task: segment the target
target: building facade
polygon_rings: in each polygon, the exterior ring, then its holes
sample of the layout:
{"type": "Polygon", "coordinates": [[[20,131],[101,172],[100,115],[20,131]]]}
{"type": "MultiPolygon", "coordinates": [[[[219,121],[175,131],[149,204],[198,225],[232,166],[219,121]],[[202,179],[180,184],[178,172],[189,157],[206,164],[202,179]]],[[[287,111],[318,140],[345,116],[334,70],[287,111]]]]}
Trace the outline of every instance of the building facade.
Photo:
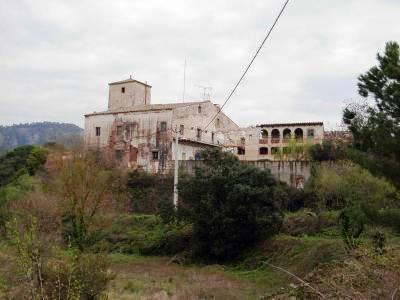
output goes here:
{"type": "Polygon", "coordinates": [[[226,150],[232,152],[241,160],[249,161],[270,160],[303,160],[302,153],[296,152],[291,149],[297,146],[304,146],[321,143],[324,138],[324,127],[322,122],[305,122],[303,123],[287,123],[265,124],[233,131],[225,134],[225,146],[226,150]]]}
{"type": "Polygon", "coordinates": [[[85,115],[85,129],[84,138],[86,147],[101,149],[107,151],[123,164],[129,167],[141,169],[151,172],[162,172],[167,169],[169,161],[175,160],[175,137],[178,133],[178,160],[197,160],[200,150],[209,147],[223,147],[225,132],[238,130],[239,128],[232,120],[223,113],[219,113],[217,118],[206,128],[210,121],[219,110],[218,106],[209,101],[163,104],[151,104],[151,86],[131,78],[123,81],[114,82],[109,84],[109,93],[108,110],[101,112],[96,112],[85,115]]]}

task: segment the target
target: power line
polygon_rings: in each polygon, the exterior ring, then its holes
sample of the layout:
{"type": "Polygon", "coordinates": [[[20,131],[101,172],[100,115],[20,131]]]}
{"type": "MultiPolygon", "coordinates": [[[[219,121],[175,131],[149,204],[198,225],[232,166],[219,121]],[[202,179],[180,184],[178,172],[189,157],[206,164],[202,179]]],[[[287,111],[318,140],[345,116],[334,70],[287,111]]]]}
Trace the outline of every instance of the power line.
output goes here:
{"type": "Polygon", "coordinates": [[[256,52],[248,65],[240,78],[229,95],[228,97],[223,104],[218,110],[218,111],[207,125],[204,130],[206,130],[208,127],[214,120],[222,110],[224,106],[225,106],[232,96],[250,68],[256,58],[267,40],[272,32],[275,26],[280,18],[286,7],[289,1],[290,0],[287,0],[283,6],[281,10],[270,29],[256,52]]]}

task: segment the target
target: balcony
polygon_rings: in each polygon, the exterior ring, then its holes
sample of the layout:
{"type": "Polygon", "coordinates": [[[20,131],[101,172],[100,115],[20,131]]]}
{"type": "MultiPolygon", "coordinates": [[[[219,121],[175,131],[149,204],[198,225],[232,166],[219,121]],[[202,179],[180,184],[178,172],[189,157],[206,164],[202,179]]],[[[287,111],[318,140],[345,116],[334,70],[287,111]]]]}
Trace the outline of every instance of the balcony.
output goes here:
{"type": "Polygon", "coordinates": [[[268,144],[268,139],[266,138],[261,138],[263,139],[259,139],[259,144],[268,144]]]}
{"type": "Polygon", "coordinates": [[[271,143],[276,144],[276,143],[280,143],[280,137],[272,137],[271,139],[271,143]]]}

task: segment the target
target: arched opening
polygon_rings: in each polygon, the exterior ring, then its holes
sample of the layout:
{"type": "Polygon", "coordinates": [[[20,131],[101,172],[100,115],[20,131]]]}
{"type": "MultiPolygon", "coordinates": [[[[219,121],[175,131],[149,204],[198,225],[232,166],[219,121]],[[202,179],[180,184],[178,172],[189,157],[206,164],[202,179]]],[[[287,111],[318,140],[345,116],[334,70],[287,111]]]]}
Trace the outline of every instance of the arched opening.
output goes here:
{"type": "Polygon", "coordinates": [[[243,136],[240,140],[240,144],[243,145],[245,145],[245,141],[246,142],[244,137],[243,136]]]}
{"type": "Polygon", "coordinates": [[[259,150],[259,154],[262,155],[268,155],[268,148],[266,147],[260,147],[259,150]]]}
{"type": "Polygon", "coordinates": [[[302,141],[303,139],[303,130],[301,128],[297,128],[294,133],[295,133],[295,137],[296,141],[302,141]]]}
{"type": "Polygon", "coordinates": [[[262,129],[260,132],[260,142],[258,143],[263,144],[267,144],[268,142],[268,131],[266,129],[262,129]]]}
{"type": "Polygon", "coordinates": [[[278,129],[273,129],[271,133],[271,143],[279,143],[280,141],[280,133],[278,129]]]}
{"type": "Polygon", "coordinates": [[[283,130],[283,140],[284,142],[288,142],[291,136],[291,130],[288,128],[287,128],[283,130]]]}

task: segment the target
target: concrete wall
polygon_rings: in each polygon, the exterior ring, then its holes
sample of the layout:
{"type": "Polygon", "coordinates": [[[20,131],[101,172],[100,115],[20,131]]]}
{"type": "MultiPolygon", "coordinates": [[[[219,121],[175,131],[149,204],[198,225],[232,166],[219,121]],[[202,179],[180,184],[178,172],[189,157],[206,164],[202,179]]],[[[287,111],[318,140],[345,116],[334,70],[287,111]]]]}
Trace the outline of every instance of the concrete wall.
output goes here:
{"type": "Polygon", "coordinates": [[[130,82],[115,84],[109,84],[109,96],[108,109],[111,110],[117,109],[151,104],[151,87],[138,82],[134,81],[130,82]],[[125,93],[122,93],[122,88],[125,88],[125,93]]]}
{"type": "MultiPolygon", "coordinates": [[[[309,179],[310,175],[310,162],[306,161],[292,161],[288,162],[284,161],[275,161],[271,162],[265,161],[242,161],[243,165],[244,164],[252,165],[260,169],[265,170],[270,170],[271,174],[276,178],[281,181],[286,182],[289,186],[300,188],[304,186],[305,182],[309,179]]],[[[179,161],[180,171],[190,173],[188,174],[193,174],[196,167],[203,165],[204,162],[200,160],[198,161],[191,160],[189,161],[179,161]]],[[[174,161],[170,161],[168,164],[168,171],[171,172],[173,171],[174,161]]]]}

